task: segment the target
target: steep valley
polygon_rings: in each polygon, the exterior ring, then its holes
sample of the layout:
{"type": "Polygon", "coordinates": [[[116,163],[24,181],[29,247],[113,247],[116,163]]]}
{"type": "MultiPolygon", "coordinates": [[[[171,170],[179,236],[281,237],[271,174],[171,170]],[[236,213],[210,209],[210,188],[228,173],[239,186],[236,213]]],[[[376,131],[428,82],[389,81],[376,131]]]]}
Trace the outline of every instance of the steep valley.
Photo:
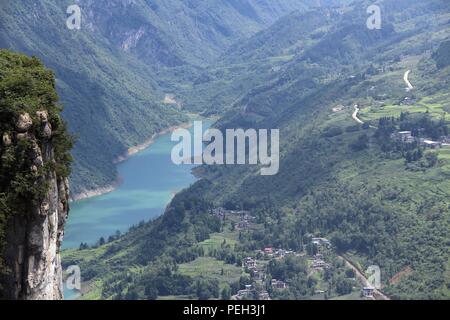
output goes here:
{"type": "Polygon", "coordinates": [[[448,135],[449,71],[443,50],[450,35],[448,5],[442,1],[421,2],[385,1],[383,5],[387,12],[386,27],[376,31],[365,28],[365,5],[356,5],[345,11],[320,9],[312,13],[294,13],[248,40],[230,48],[225,57],[204,70],[198,80],[181,91],[185,100],[201,112],[223,114],[217,128],[281,128],[281,152],[280,173],[274,177],[261,177],[254,166],[205,166],[195,169],[203,179],[176,196],[162,217],[135,228],[118,240],[100,247],[65,253],[65,264],[78,263],[88,270],[86,299],[110,298],[114,299],[199,298],[237,297],[246,285],[253,284],[255,293],[264,294],[258,283],[275,299],[299,299],[360,298],[359,290],[345,274],[351,274],[337,257],[344,256],[364,273],[369,266],[376,265],[382,269],[382,291],[392,299],[448,299],[448,278],[449,174],[448,149],[426,150],[424,158],[412,160],[411,154],[419,151],[395,144],[388,135],[394,131],[427,123],[448,135]],[[321,252],[331,267],[327,271],[310,274],[311,265],[318,262],[310,243],[313,237],[327,237],[333,245],[333,250],[321,252]],[[296,256],[273,262],[255,254],[265,247],[295,251],[296,256]],[[268,276],[261,284],[247,268],[239,268],[245,259],[255,259],[268,276]],[[302,33],[277,35],[280,28],[291,30],[282,23],[299,23],[311,18],[310,29],[302,33]],[[410,93],[406,91],[403,76],[407,69],[412,69],[411,79],[416,89],[410,93]],[[236,227],[243,222],[233,211],[250,213],[250,227],[236,227]],[[363,126],[352,119],[353,105],[361,106],[363,126]],[[270,279],[275,278],[289,285],[288,290],[271,289],[270,279]],[[314,24],[314,19],[327,14],[331,17],[328,26],[314,24]],[[223,207],[228,213],[228,218],[213,213],[223,207]],[[274,41],[277,51],[267,50],[267,41],[274,41]],[[131,258],[134,270],[128,268],[131,258]],[[209,104],[223,109],[210,109],[209,104]],[[100,275],[106,268],[108,276],[100,275]]]}
{"type": "MultiPolygon", "coordinates": [[[[166,183],[163,170],[139,178],[156,180],[123,184],[116,194],[88,200],[94,204],[83,214],[134,213],[154,184],[161,193],[156,212],[138,212],[146,221],[135,223],[125,233],[103,234],[100,241],[82,240],[83,219],[78,220],[77,235],[62,253],[62,268],[80,266],[82,283],[79,299],[155,300],[192,299],[279,300],[450,299],[449,233],[450,221],[450,50],[450,4],[444,0],[385,0],[380,3],[383,23],[379,29],[367,28],[368,10],[373,1],[223,0],[219,1],[143,0],[79,0],[83,18],[81,30],[65,30],[65,10],[71,1],[27,1],[0,6],[0,46],[40,57],[56,74],[50,100],[0,99],[2,109],[9,110],[11,119],[19,118],[25,110],[36,124],[35,115],[44,100],[53,122],[60,123],[55,88],[61,99],[62,115],[75,138],[70,182],[73,195],[113,185],[118,177],[115,159],[161,130],[187,122],[192,114],[219,119],[212,126],[222,131],[231,128],[280,130],[280,170],[276,176],[260,176],[260,165],[202,165],[193,169],[196,181],[185,171],[178,177],[177,192],[165,209],[166,183]],[[376,294],[367,294],[367,282],[373,269],[381,271],[376,294]]],[[[56,144],[54,162],[63,164],[46,172],[50,186],[38,200],[51,198],[50,209],[58,205],[58,228],[50,229],[51,247],[38,250],[59,253],[61,230],[68,209],[67,178],[71,140],[65,130],[56,144]]],[[[0,196],[1,213],[24,210],[13,207],[18,200],[9,196],[27,197],[21,183],[28,182],[28,161],[13,183],[1,183],[0,196]]],[[[8,214],[0,215],[0,239],[6,248],[23,246],[23,236],[16,243],[6,225],[8,214]]],[[[11,87],[26,93],[26,85],[7,79],[0,83],[0,93],[6,96],[11,87]]],[[[27,205],[27,222],[45,206],[41,203],[27,205]]],[[[2,117],[0,133],[16,134],[13,121],[5,122],[2,117]]],[[[23,255],[6,259],[6,266],[23,265],[23,255]]],[[[168,143],[162,152],[156,144],[155,152],[169,162],[168,143]]],[[[114,230],[99,218],[94,230],[114,230]]],[[[24,68],[29,64],[43,68],[35,59],[22,57],[24,68]]],[[[1,163],[2,181],[11,181],[7,168],[1,163]]],[[[47,292],[44,298],[60,298],[60,287],[55,294],[47,292]]],[[[152,154],[152,145],[141,156],[152,154]]],[[[45,152],[45,139],[38,145],[45,152]]],[[[59,267],[54,277],[63,277],[59,267]]],[[[23,220],[12,220],[15,227],[23,220]]],[[[3,66],[11,67],[5,57],[3,66]]],[[[13,54],[3,49],[1,55],[13,54]]]]}
{"type": "MultiPolygon", "coordinates": [[[[162,103],[167,93],[174,93],[172,84],[188,80],[203,65],[207,65],[223,52],[232,43],[243,37],[247,37],[268,26],[280,17],[294,10],[308,8],[314,1],[299,2],[292,0],[260,1],[218,1],[213,4],[207,1],[125,1],[77,1],[82,13],[80,30],[70,30],[66,27],[67,9],[72,1],[5,1],[0,8],[0,47],[15,50],[41,58],[47,66],[55,70],[58,90],[70,130],[78,137],[73,153],[75,160],[71,179],[73,196],[114,185],[118,174],[112,161],[125,153],[128,148],[140,144],[159,131],[186,121],[186,116],[174,105],[162,103]]],[[[328,0],[331,5],[336,1],[328,0]]]]}

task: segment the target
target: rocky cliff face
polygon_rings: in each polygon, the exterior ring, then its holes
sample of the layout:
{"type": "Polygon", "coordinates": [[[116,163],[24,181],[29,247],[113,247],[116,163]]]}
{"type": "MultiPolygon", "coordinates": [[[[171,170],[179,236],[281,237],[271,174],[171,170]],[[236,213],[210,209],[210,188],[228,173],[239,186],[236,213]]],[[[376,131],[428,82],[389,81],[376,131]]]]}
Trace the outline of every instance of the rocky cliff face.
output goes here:
{"type": "Polygon", "coordinates": [[[64,226],[69,210],[69,194],[67,178],[70,174],[72,138],[68,133],[66,124],[61,117],[62,108],[58,103],[55,80],[53,72],[45,68],[38,59],[0,49],[0,299],[19,299],[30,300],[62,298],[62,274],[59,252],[64,232],[64,226]]]}
{"type": "Polygon", "coordinates": [[[62,299],[62,272],[59,252],[64,232],[64,227],[68,214],[69,207],[68,203],[69,195],[67,178],[59,177],[54,169],[42,170],[55,163],[55,153],[52,141],[52,130],[47,111],[43,110],[36,113],[37,124],[33,124],[33,121],[28,113],[20,114],[11,137],[9,133],[3,134],[3,148],[10,148],[22,143],[27,144],[26,160],[30,164],[28,174],[33,177],[36,188],[46,186],[46,191],[37,199],[28,199],[22,206],[25,211],[13,213],[8,220],[6,231],[6,244],[3,257],[8,270],[2,281],[4,296],[9,299],[44,300],[62,299]],[[37,125],[39,138],[35,135],[37,125]]]}

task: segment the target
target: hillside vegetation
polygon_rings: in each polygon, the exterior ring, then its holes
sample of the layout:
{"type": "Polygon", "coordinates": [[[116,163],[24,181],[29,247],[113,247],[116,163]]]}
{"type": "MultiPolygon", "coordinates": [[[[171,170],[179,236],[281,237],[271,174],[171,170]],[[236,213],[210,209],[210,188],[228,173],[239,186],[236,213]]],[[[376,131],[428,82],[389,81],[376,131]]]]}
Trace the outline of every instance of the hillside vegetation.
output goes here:
{"type": "Polygon", "coordinates": [[[117,178],[114,160],[125,153],[128,148],[144,142],[163,129],[188,121],[187,117],[174,104],[163,104],[164,96],[173,93],[172,84],[185,81],[203,65],[207,65],[238,39],[248,37],[266,27],[285,14],[294,10],[308,8],[314,1],[299,2],[292,0],[260,1],[183,1],[179,0],[137,1],[97,1],[88,0],[78,1],[82,15],[80,30],[70,30],[66,27],[67,9],[73,2],[48,0],[38,2],[27,0],[23,1],[7,1],[0,7],[0,48],[6,48],[36,56],[43,60],[46,66],[55,71],[57,88],[69,128],[77,137],[73,154],[75,160],[71,180],[73,194],[113,184],[117,178]]]}
{"type": "Polygon", "coordinates": [[[293,13],[249,39],[231,47],[226,55],[200,73],[194,82],[178,87],[188,107],[200,112],[221,114],[217,128],[280,128],[281,171],[275,176],[265,177],[253,166],[206,166],[196,169],[202,180],[176,196],[162,217],[132,228],[130,232],[101,246],[65,252],[65,263],[80,263],[86,271],[84,280],[96,289],[86,292],[85,298],[143,299],[168,298],[228,298],[252,283],[261,293],[264,288],[274,299],[358,298],[360,285],[342,261],[342,256],[352,262],[362,273],[372,264],[381,268],[382,291],[393,299],[449,299],[449,282],[448,231],[450,221],[449,148],[429,149],[418,143],[407,144],[396,142],[394,133],[409,129],[420,137],[432,139],[448,134],[449,126],[448,118],[450,69],[442,61],[443,49],[450,36],[448,2],[440,1],[392,1],[383,1],[384,22],[382,30],[367,30],[366,25],[368,1],[359,1],[350,6],[293,13]],[[250,228],[238,231],[232,217],[221,220],[211,212],[220,207],[248,211],[253,218],[250,228]],[[260,289],[244,269],[240,277],[236,267],[241,267],[245,257],[257,258],[267,277],[260,289]],[[326,270],[310,272],[318,250],[311,242],[312,237],[327,237],[333,246],[321,252],[328,265],[326,270]],[[268,260],[260,257],[256,252],[268,247],[290,249],[296,257],[268,260]],[[287,289],[273,290],[270,280],[275,278],[289,284],[287,289]],[[406,70],[412,70],[410,80],[415,89],[407,91],[403,78],[406,70]],[[352,117],[355,104],[359,106],[364,124],[357,123],[352,117]],[[302,33],[295,25],[307,21],[302,33]]]}

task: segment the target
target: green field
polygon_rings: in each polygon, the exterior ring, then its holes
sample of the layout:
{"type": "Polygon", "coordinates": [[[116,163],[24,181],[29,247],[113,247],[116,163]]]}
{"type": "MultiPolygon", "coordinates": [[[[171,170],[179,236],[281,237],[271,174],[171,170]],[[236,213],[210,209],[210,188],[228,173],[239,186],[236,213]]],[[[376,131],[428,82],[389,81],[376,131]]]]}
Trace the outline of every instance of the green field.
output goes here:
{"type": "Polygon", "coordinates": [[[401,113],[424,113],[428,112],[433,118],[437,119],[441,119],[444,114],[447,118],[450,113],[444,110],[444,105],[435,103],[424,103],[424,100],[413,105],[393,105],[393,104],[376,107],[368,107],[362,108],[358,116],[364,121],[376,120],[385,117],[399,117],[401,113]]]}
{"type": "Polygon", "coordinates": [[[442,148],[439,152],[439,158],[443,161],[448,162],[446,161],[450,162],[450,148],[448,147],[444,148],[442,148]]]}
{"type": "Polygon", "coordinates": [[[162,296],[158,297],[158,300],[166,301],[179,300],[191,300],[194,298],[191,296],[185,295],[175,296],[171,295],[173,296],[162,296]]]}
{"type": "Polygon", "coordinates": [[[83,251],[76,249],[70,249],[62,250],[61,252],[61,256],[62,260],[71,262],[71,264],[74,264],[82,260],[83,261],[88,262],[97,260],[101,255],[105,253],[107,246],[104,246],[89,250],[83,250],[83,251]]]}
{"type": "Polygon", "coordinates": [[[81,285],[83,289],[83,285],[87,286],[86,290],[83,290],[83,295],[79,298],[82,300],[100,300],[102,297],[102,289],[103,283],[100,279],[96,281],[91,283],[81,285]]]}
{"type": "Polygon", "coordinates": [[[443,148],[439,151],[438,156],[441,163],[441,169],[444,174],[450,177],[450,147],[446,147],[444,148],[443,148]]]}
{"type": "Polygon", "coordinates": [[[214,250],[220,249],[225,240],[227,245],[231,246],[233,248],[237,242],[238,238],[238,232],[224,231],[226,232],[212,234],[209,239],[205,240],[197,245],[202,246],[206,254],[210,253],[214,250]]]}
{"type": "Polygon", "coordinates": [[[347,295],[339,296],[331,298],[330,300],[361,300],[361,292],[358,290],[356,290],[351,293],[347,295]]]}
{"type": "Polygon", "coordinates": [[[179,274],[190,276],[194,278],[198,278],[200,277],[205,279],[218,280],[221,287],[232,282],[238,281],[243,272],[241,267],[239,266],[227,264],[212,257],[201,257],[191,262],[179,265],[179,274]]]}

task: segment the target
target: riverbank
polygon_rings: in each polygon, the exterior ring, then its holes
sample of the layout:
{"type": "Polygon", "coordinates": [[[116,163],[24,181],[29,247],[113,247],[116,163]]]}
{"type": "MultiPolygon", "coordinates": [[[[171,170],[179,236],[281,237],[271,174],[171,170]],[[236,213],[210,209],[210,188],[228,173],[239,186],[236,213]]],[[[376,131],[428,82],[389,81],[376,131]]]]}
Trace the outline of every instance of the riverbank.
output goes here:
{"type": "MultiPolygon", "coordinates": [[[[146,149],[152,145],[158,137],[169,133],[174,131],[178,129],[189,129],[192,125],[192,121],[189,122],[180,124],[181,125],[172,126],[163,130],[153,134],[152,137],[146,140],[142,143],[135,146],[129,148],[125,154],[120,156],[113,160],[113,164],[118,164],[127,160],[132,156],[146,149]]],[[[120,185],[122,181],[118,177],[113,184],[98,188],[90,190],[85,190],[75,195],[70,197],[70,201],[77,201],[84,200],[95,197],[107,194],[113,192],[120,185]]]]}
{"type": "Polygon", "coordinates": [[[187,129],[191,127],[192,126],[192,122],[187,122],[189,123],[184,123],[179,125],[170,127],[161,131],[157,133],[153,134],[151,138],[136,146],[132,147],[130,147],[124,155],[120,156],[113,160],[113,164],[118,164],[122,162],[127,160],[130,157],[146,149],[154,143],[156,138],[160,137],[161,136],[172,132],[178,129],[187,129]]]}
{"type": "MultiPolygon", "coordinates": [[[[171,139],[170,128],[163,131],[167,133],[157,137],[151,146],[132,156],[126,161],[117,164],[117,174],[122,180],[113,191],[88,199],[72,202],[69,218],[66,224],[63,249],[78,248],[81,243],[91,245],[98,244],[101,238],[106,239],[118,232],[124,233],[128,231],[131,226],[136,225],[144,221],[148,221],[163,214],[168,204],[176,193],[186,188],[197,181],[192,172],[195,165],[176,165],[171,159],[171,153],[175,143],[171,139]]],[[[205,129],[210,125],[210,121],[204,120],[205,129]]],[[[188,131],[193,135],[193,126],[188,131]]],[[[112,188],[101,190],[109,192],[112,188]]]]}
{"type": "Polygon", "coordinates": [[[77,201],[87,199],[109,193],[115,190],[120,183],[118,180],[117,182],[112,185],[90,190],[85,190],[75,195],[70,197],[70,202],[77,201]]]}

